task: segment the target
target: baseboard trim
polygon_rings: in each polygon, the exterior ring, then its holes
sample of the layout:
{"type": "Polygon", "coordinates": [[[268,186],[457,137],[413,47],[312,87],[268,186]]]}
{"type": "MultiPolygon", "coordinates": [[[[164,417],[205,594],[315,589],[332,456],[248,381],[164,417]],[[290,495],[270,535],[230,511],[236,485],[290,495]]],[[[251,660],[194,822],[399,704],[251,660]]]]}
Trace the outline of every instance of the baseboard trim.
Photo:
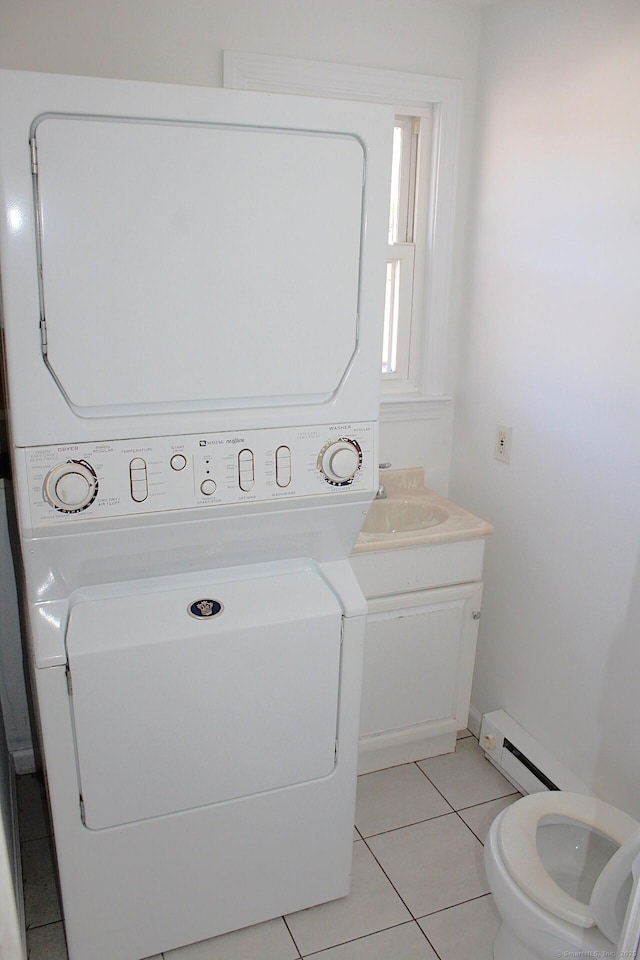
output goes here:
{"type": "Polygon", "coordinates": [[[477,739],[479,738],[482,721],[482,714],[471,704],[469,711],[468,724],[468,728],[477,739]]]}
{"type": "Polygon", "coordinates": [[[452,752],[456,749],[457,725],[454,719],[417,725],[401,730],[389,731],[360,738],[358,769],[359,774],[372,772],[394,766],[452,752]]]}

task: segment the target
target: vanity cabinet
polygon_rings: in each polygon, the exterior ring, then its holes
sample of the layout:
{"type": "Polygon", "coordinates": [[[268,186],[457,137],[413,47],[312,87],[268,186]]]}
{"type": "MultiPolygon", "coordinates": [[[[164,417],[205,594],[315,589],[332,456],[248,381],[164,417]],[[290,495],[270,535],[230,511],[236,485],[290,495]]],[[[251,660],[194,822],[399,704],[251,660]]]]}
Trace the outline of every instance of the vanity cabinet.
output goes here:
{"type": "Polygon", "coordinates": [[[369,603],[366,633],[359,758],[360,773],[454,751],[457,732],[467,725],[482,593],[482,567],[485,541],[483,537],[472,540],[432,544],[354,554],[352,565],[369,603]]]}

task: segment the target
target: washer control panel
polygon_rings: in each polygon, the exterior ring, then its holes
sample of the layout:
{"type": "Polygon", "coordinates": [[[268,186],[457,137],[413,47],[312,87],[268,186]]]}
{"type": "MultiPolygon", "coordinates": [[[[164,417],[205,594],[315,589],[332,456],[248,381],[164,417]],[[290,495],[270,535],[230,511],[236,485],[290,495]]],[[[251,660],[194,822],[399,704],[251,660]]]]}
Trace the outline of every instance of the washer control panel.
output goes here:
{"type": "Polygon", "coordinates": [[[221,507],[323,495],[333,499],[343,490],[367,491],[373,489],[375,459],[373,422],[322,426],[273,428],[252,431],[73,444],[28,448],[25,452],[33,527],[83,518],[115,517],[200,507],[221,507]]]}

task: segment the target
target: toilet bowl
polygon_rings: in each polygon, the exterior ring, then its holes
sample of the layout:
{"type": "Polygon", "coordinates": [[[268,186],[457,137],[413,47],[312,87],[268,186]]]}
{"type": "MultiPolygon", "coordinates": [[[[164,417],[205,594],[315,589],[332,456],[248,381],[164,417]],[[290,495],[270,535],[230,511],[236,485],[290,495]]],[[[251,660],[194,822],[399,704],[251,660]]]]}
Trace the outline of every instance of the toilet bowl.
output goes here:
{"type": "Polygon", "coordinates": [[[485,846],[485,865],[489,884],[502,921],[494,946],[494,960],[556,960],[561,957],[615,958],[633,881],[631,867],[640,850],[640,823],[616,808],[595,798],[561,791],[527,795],[500,813],[491,826],[485,846]]]}

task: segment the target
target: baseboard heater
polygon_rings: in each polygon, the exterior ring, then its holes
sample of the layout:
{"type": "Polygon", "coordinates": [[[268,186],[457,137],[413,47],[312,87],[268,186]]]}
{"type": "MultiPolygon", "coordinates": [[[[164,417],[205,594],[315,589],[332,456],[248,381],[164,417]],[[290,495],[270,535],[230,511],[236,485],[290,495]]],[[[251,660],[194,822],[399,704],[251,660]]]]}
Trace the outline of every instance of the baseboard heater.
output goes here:
{"type": "Polygon", "coordinates": [[[502,710],[497,710],[483,715],[479,743],[489,760],[518,790],[525,794],[553,790],[564,790],[588,794],[592,792],[567,768],[561,763],[541,744],[527,733],[521,726],[502,710]]]}

